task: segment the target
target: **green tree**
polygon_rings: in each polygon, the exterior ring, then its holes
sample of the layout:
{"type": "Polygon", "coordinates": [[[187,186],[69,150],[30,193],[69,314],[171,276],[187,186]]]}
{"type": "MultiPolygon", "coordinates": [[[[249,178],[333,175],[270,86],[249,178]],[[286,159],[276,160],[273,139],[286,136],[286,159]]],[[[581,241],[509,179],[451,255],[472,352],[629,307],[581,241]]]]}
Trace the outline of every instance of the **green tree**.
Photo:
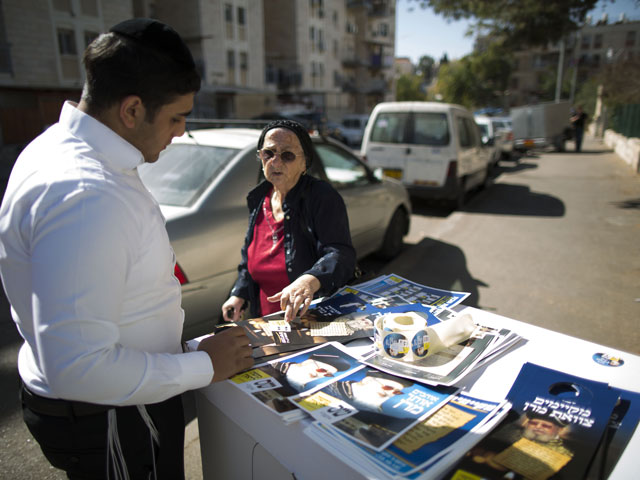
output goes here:
{"type": "Polygon", "coordinates": [[[490,44],[482,51],[475,51],[471,54],[464,57],[460,61],[451,62],[440,66],[436,90],[445,102],[462,104],[469,108],[492,106],[497,107],[503,106],[503,98],[508,86],[507,82],[512,68],[512,62],[510,54],[501,46],[497,44],[490,44]]]}
{"type": "Polygon", "coordinates": [[[476,23],[472,25],[472,32],[487,32],[503,41],[505,45],[513,49],[526,46],[542,45],[559,40],[569,33],[580,28],[588,12],[594,8],[598,0],[520,0],[516,1],[510,0],[408,0],[418,4],[424,8],[431,7],[436,13],[453,20],[466,19],[475,19],[476,23]]]}
{"type": "Polygon", "coordinates": [[[434,69],[435,61],[433,57],[429,56],[422,56],[419,61],[417,67],[417,73],[423,77],[424,81],[428,84],[432,81],[434,73],[434,69]]]}
{"type": "Polygon", "coordinates": [[[423,89],[423,78],[418,75],[403,75],[398,78],[396,85],[396,99],[399,101],[423,101],[426,99],[426,95],[423,89]]]}

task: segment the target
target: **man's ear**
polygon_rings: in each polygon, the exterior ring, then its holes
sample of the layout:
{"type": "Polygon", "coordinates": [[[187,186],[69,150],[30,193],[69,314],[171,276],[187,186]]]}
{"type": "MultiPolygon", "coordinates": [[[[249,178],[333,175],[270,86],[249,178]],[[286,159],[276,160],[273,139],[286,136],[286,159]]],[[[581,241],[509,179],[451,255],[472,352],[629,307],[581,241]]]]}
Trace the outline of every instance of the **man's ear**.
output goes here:
{"type": "Polygon", "coordinates": [[[144,120],[146,112],[145,108],[140,97],[135,95],[131,95],[126,97],[120,102],[119,117],[121,121],[126,128],[134,128],[144,120]]]}

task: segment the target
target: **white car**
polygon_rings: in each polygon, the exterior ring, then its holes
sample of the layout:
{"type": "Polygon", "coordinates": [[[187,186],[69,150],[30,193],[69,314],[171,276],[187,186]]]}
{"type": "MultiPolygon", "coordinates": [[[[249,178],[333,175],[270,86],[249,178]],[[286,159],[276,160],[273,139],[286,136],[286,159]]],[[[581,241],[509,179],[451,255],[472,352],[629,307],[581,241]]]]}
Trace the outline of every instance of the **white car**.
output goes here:
{"type": "Polygon", "coordinates": [[[355,147],[360,147],[369,115],[359,114],[344,115],[341,123],[342,125],[342,133],[345,138],[348,145],[355,147]]]}
{"type": "MultiPolygon", "coordinates": [[[[235,281],[248,222],[247,194],[262,178],[261,164],[256,157],[257,142],[262,130],[255,128],[215,128],[189,131],[172,142],[156,163],[139,166],[139,172],[143,182],[159,202],[176,259],[176,276],[181,281],[185,319],[183,338],[188,339],[210,332],[219,319],[222,305],[235,281]]],[[[388,259],[400,252],[409,227],[411,207],[407,191],[399,182],[378,176],[339,142],[312,135],[315,156],[309,173],[330,182],[341,194],[347,207],[352,239],[358,258],[377,252],[388,259]]]]}
{"type": "Polygon", "coordinates": [[[487,115],[475,115],[474,118],[481,132],[482,143],[489,149],[492,165],[495,166],[502,157],[503,145],[505,138],[505,132],[501,130],[495,118],[487,115]]]}

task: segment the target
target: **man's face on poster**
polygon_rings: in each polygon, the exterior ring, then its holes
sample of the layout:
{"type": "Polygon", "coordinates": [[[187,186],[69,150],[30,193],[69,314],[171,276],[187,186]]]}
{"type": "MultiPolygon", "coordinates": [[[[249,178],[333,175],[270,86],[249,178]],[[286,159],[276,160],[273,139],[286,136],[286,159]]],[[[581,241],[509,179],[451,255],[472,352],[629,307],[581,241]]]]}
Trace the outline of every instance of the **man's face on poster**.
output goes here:
{"type": "Polygon", "coordinates": [[[314,380],[325,377],[333,377],[337,371],[337,368],[321,361],[320,361],[311,358],[299,363],[291,363],[286,373],[287,381],[292,385],[300,390],[305,387],[306,384],[314,380]]]}
{"type": "Polygon", "coordinates": [[[403,385],[400,383],[391,379],[369,376],[365,376],[363,379],[352,384],[352,389],[354,400],[358,408],[370,411],[377,411],[381,409],[381,405],[387,400],[396,395],[402,394],[403,385]]]}
{"type": "Polygon", "coordinates": [[[561,427],[551,421],[536,418],[532,419],[529,419],[526,424],[524,429],[523,436],[529,440],[532,440],[545,443],[549,442],[557,438],[561,427]]]}

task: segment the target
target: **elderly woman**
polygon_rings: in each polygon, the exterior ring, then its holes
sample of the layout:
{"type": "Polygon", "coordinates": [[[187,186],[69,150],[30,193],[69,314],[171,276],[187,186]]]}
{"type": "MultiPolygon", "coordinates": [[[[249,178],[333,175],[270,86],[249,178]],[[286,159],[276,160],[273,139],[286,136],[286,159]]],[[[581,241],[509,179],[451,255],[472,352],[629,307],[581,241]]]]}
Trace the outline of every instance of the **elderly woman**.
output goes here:
{"type": "Polygon", "coordinates": [[[345,203],[339,193],[328,183],[305,174],[312,162],[313,148],[309,135],[303,126],[296,122],[287,120],[278,120],[267,124],[258,141],[258,157],[262,164],[265,180],[248,194],[249,224],[242,252],[242,261],[238,268],[239,274],[230,297],[222,306],[223,317],[231,322],[239,320],[248,301],[252,318],[283,310],[287,321],[306,312],[314,296],[325,296],[347,283],[353,277],[356,257],[351,240],[345,203]]]}

